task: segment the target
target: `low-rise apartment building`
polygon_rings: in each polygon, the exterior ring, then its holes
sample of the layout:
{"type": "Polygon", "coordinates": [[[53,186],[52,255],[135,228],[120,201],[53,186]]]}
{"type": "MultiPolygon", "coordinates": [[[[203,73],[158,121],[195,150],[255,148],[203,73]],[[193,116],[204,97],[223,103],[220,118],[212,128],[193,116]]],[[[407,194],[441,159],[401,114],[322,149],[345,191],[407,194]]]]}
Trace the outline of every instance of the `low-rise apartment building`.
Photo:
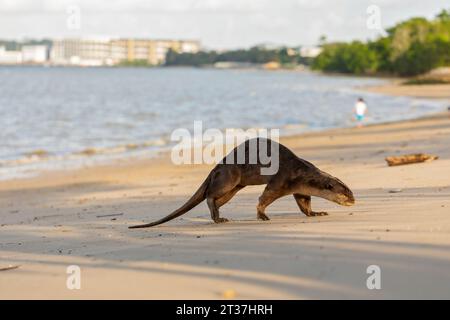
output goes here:
{"type": "Polygon", "coordinates": [[[171,40],[126,39],[65,39],[63,40],[54,40],[52,48],[50,58],[52,64],[96,66],[103,65],[114,65],[126,62],[144,62],[153,65],[159,65],[164,63],[167,52],[171,49],[178,52],[198,52],[201,44],[197,41],[171,40]]]}

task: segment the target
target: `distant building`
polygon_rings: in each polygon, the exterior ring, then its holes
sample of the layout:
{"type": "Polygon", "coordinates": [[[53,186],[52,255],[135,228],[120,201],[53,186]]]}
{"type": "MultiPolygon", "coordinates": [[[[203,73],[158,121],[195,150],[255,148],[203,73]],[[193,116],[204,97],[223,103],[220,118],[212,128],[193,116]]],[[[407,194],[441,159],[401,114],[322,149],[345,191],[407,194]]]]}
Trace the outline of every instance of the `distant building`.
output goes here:
{"type": "Polygon", "coordinates": [[[200,43],[199,41],[181,41],[181,49],[180,51],[184,53],[195,53],[199,52],[201,48],[200,43]]]}
{"type": "Polygon", "coordinates": [[[114,40],[111,40],[111,48],[110,57],[114,65],[123,61],[128,61],[129,59],[129,51],[130,51],[129,47],[128,40],[122,39],[118,39],[114,40]]]}
{"type": "Polygon", "coordinates": [[[53,64],[62,65],[98,66],[111,64],[111,44],[109,39],[102,39],[72,39],[54,40],[51,51],[50,59],[53,64]]]}
{"type": "Polygon", "coordinates": [[[294,56],[298,54],[299,54],[298,49],[294,48],[287,48],[286,51],[288,56],[294,56]]]}
{"type": "Polygon", "coordinates": [[[21,50],[22,56],[22,62],[25,63],[41,64],[46,62],[48,59],[48,47],[45,45],[24,45],[21,50]]]}
{"type": "Polygon", "coordinates": [[[20,51],[9,51],[3,46],[1,47],[0,48],[0,64],[18,64],[22,63],[22,52],[20,51]]]}
{"type": "Polygon", "coordinates": [[[200,43],[197,41],[169,40],[157,40],[135,39],[121,39],[117,40],[112,40],[111,45],[111,57],[114,64],[124,61],[132,62],[137,61],[144,61],[152,65],[159,65],[165,63],[166,54],[170,49],[180,53],[195,53],[200,51],[200,43]]]}
{"type": "Polygon", "coordinates": [[[314,58],[318,56],[322,51],[322,48],[318,47],[301,47],[300,50],[300,56],[306,58],[314,58]]]}
{"type": "Polygon", "coordinates": [[[152,65],[164,64],[167,52],[171,49],[177,52],[198,52],[201,44],[197,41],[169,40],[126,39],[66,39],[54,41],[50,59],[53,64],[75,65],[94,66],[118,64],[122,62],[130,62],[143,61],[152,65]]]}

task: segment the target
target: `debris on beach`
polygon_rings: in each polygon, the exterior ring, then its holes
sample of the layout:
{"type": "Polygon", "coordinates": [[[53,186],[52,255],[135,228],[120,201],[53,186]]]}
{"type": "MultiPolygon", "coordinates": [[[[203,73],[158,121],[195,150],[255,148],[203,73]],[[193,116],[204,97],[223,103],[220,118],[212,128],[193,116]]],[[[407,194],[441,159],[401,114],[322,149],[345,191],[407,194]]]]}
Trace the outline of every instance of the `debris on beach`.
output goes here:
{"type": "Polygon", "coordinates": [[[410,154],[399,156],[394,156],[386,157],[385,160],[387,162],[388,166],[394,166],[410,164],[415,163],[427,162],[438,159],[438,156],[434,155],[425,154],[421,153],[416,153],[418,154],[410,154]]]}
{"type": "Polygon", "coordinates": [[[396,188],[398,189],[393,189],[389,190],[389,193],[399,193],[403,191],[401,188],[396,188]]]}
{"type": "Polygon", "coordinates": [[[121,216],[125,213],[120,213],[116,214],[112,214],[98,215],[96,216],[97,218],[110,217],[121,216]]]}
{"type": "Polygon", "coordinates": [[[0,271],[5,271],[17,269],[21,266],[19,265],[8,265],[10,266],[0,268],[0,271]]]}
{"type": "Polygon", "coordinates": [[[225,299],[234,299],[236,296],[236,291],[232,289],[229,289],[222,292],[222,297],[225,299]]]}

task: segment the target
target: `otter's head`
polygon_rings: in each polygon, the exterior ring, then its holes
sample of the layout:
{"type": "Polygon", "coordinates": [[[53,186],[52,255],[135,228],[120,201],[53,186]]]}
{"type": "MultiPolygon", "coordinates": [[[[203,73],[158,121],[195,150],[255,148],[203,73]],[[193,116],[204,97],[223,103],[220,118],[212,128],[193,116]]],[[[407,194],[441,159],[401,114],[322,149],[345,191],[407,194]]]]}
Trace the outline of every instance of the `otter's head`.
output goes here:
{"type": "Polygon", "coordinates": [[[306,180],[308,190],[310,195],[320,197],[339,204],[345,206],[350,206],[354,204],[355,200],[352,191],[341,181],[339,179],[319,170],[316,175],[306,180]]]}

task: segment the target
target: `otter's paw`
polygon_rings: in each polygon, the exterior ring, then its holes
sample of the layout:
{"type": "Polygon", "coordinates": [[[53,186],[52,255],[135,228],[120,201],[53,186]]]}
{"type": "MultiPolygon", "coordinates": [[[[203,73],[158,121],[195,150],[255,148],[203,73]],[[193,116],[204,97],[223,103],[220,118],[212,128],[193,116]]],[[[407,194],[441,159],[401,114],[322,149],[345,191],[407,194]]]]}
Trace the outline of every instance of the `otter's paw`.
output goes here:
{"type": "Polygon", "coordinates": [[[259,220],[266,221],[270,220],[268,216],[263,213],[258,213],[257,217],[259,220]]]}
{"type": "Polygon", "coordinates": [[[310,216],[325,216],[329,214],[326,212],[312,212],[311,211],[310,216]]]}
{"type": "Polygon", "coordinates": [[[213,221],[216,223],[224,223],[229,221],[228,219],[224,218],[219,218],[213,221]]]}

